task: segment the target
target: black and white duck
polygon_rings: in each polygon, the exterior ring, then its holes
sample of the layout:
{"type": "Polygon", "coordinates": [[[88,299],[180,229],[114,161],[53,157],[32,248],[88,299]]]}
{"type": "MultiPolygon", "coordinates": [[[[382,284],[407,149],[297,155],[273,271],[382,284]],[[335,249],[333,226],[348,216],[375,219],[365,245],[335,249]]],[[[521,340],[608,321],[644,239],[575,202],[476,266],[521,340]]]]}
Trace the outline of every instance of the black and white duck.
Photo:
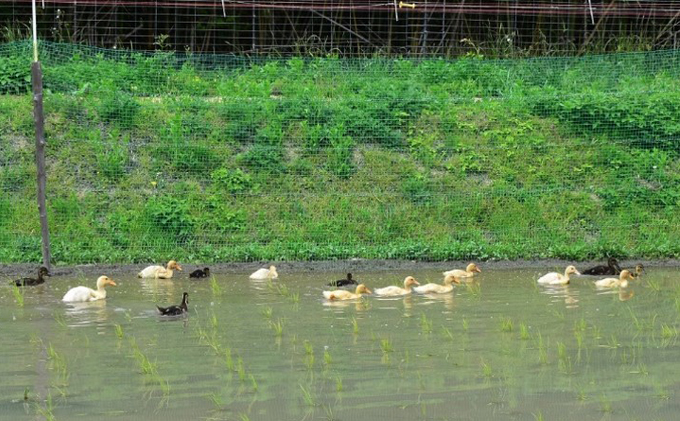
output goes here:
{"type": "Polygon", "coordinates": [[[157,306],[157,308],[161,315],[168,316],[174,316],[183,314],[188,311],[187,303],[188,305],[188,293],[184,291],[182,301],[180,305],[176,305],[170,306],[165,308],[157,306]]]}

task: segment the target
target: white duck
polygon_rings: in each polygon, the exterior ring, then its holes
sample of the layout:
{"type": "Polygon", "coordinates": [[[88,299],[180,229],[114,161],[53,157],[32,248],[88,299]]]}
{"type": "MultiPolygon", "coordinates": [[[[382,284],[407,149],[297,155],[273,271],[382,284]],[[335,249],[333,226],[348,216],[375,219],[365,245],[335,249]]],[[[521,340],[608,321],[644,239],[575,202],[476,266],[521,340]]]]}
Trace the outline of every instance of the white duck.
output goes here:
{"type": "Polygon", "coordinates": [[[564,275],[556,272],[551,272],[544,275],[537,280],[538,284],[547,285],[564,285],[568,284],[570,280],[568,275],[573,274],[580,275],[580,274],[575,267],[570,265],[565,270],[564,275]]]}
{"type": "Polygon", "coordinates": [[[96,290],[83,286],[74,287],[67,292],[61,300],[65,302],[87,302],[105,299],[107,294],[105,287],[108,285],[116,286],[117,284],[112,280],[106,276],[100,276],[97,281],[97,290],[96,290]]]}
{"type": "Polygon", "coordinates": [[[361,298],[361,294],[370,294],[373,292],[363,284],[359,284],[356,288],[354,293],[345,290],[323,291],[323,295],[326,299],[331,300],[348,300],[361,298]]]}
{"type": "Polygon", "coordinates": [[[170,279],[173,275],[173,269],[180,271],[182,271],[182,267],[174,260],[168,261],[167,267],[157,265],[149,266],[138,273],[137,277],[142,278],[170,279]]]}
{"type": "Polygon", "coordinates": [[[410,286],[416,285],[420,285],[415,278],[409,276],[404,279],[404,288],[396,286],[390,286],[382,288],[376,289],[375,292],[376,295],[385,296],[397,296],[410,294],[412,291],[410,286]]]}
{"type": "Polygon", "coordinates": [[[413,288],[416,292],[425,294],[432,293],[445,293],[453,291],[453,283],[460,284],[460,282],[454,275],[450,274],[445,277],[442,285],[434,283],[429,283],[421,286],[417,286],[413,288]]]}
{"type": "Polygon", "coordinates": [[[628,285],[628,280],[634,280],[633,276],[629,270],[623,270],[620,274],[619,278],[607,278],[595,281],[595,285],[598,289],[613,288],[626,288],[628,285]]]}
{"type": "MultiPolygon", "coordinates": [[[[444,276],[452,275],[459,279],[463,278],[471,278],[477,273],[481,273],[481,269],[479,269],[475,263],[471,263],[467,265],[465,270],[456,269],[444,272],[443,273],[444,276]]],[[[468,280],[470,279],[463,279],[468,280]]]]}
{"type": "Polygon", "coordinates": [[[251,279],[263,280],[264,279],[278,279],[278,274],[275,266],[271,265],[268,269],[262,268],[251,274],[249,277],[251,279]]]}

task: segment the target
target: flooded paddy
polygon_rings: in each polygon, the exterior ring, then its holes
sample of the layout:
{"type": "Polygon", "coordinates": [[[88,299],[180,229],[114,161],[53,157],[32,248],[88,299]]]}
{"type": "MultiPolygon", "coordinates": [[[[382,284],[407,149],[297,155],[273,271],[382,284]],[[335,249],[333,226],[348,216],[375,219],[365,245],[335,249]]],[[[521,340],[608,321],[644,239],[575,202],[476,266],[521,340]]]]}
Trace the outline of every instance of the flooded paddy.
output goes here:
{"type": "MultiPolygon", "coordinates": [[[[457,286],[451,294],[386,298],[367,296],[363,300],[329,303],[321,296],[327,282],[344,277],[345,272],[279,272],[280,278],[272,282],[248,280],[248,273],[214,273],[212,279],[189,280],[186,271],[173,280],[141,280],[131,275],[110,274],[119,286],[109,288],[107,300],[75,305],[60,302],[68,288],[79,285],[94,287],[96,276],[54,276],[45,285],[25,289],[22,306],[10,287],[0,286],[2,337],[0,344],[0,420],[167,420],[472,420],[489,419],[676,420],[680,387],[678,349],[678,320],[680,305],[677,268],[647,268],[647,274],[623,291],[597,291],[592,284],[597,277],[576,276],[568,287],[538,287],[535,282],[540,274],[559,268],[491,270],[483,269],[472,283],[457,286]],[[184,317],[159,317],[154,305],[179,304],[183,291],[189,292],[189,313],[184,317]]],[[[409,274],[422,283],[441,282],[444,268],[353,273],[371,289],[401,282],[409,274]]]]}

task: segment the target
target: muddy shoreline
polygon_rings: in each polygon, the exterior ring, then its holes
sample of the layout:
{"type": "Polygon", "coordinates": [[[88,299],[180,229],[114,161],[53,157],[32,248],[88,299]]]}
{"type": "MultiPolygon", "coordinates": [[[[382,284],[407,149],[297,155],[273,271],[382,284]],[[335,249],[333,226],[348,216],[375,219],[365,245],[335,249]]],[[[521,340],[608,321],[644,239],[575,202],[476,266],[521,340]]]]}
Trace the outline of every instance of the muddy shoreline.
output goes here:
{"type": "MultiPolygon", "coordinates": [[[[256,270],[274,263],[280,273],[291,272],[341,272],[384,271],[413,269],[418,270],[423,269],[446,270],[454,268],[463,268],[467,265],[468,261],[435,261],[350,259],[346,260],[291,262],[238,262],[207,264],[197,264],[181,262],[184,268],[184,273],[189,273],[195,269],[208,266],[213,274],[228,273],[241,273],[256,270]]],[[[136,273],[148,265],[144,264],[87,264],[85,265],[53,266],[51,272],[55,276],[74,275],[91,276],[104,274],[111,275],[136,273]]],[[[543,260],[485,261],[477,261],[482,269],[504,269],[545,268],[547,271],[562,268],[573,263],[578,268],[584,268],[599,264],[607,264],[603,261],[590,261],[578,262],[555,259],[543,260]]],[[[18,264],[0,264],[0,278],[19,276],[26,276],[35,273],[40,265],[35,263],[22,263],[18,264]]],[[[646,268],[661,267],[680,267],[680,259],[665,259],[663,260],[623,260],[619,262],[621,267],[632,267],[639,263],[644,264],[646,268]]],[[[151,262],[148,264],[165,264],[160,262],[151,262]]]]}

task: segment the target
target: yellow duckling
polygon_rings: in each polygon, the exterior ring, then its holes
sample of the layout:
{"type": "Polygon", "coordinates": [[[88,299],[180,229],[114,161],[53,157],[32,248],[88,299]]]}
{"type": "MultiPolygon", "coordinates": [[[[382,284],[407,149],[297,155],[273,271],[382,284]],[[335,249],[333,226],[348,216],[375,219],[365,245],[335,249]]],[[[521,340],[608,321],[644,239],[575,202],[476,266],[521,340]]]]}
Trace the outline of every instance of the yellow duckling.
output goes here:
{"type": "Polygon", "coordinates": [[[445,293],[453,291],[453,283],[460,284],[460,280],[453,275],[454,274],[450,274],[445,277],[442,285],[433,283],[429,283],[424,285],[415,287],[413,288],[416,292],[424,294],[433,293],[445,293]]]}
{"type": "Polygon", "coordinates": [[[172,271],[175,269],[182,272],[182,267],[174,260],[168,261],[167,267],[157,265],[149,266],[138,273],[137,277],[142,278],[168,279],[172,278],[174,272],[172,271]]]}
{"type": "Polygon", "coordinates": [[[363,284],[359,284],[356,289],[354,293],[344,290],[327,291],[323,291],[323,295],[326,299],[331,300],[348,300],[361,298],[361,294],[370,294],[373,292],[363,284]]]}
{"type": "Polygon", "coordinates": [[[570,280],[568,275],[572,274],[581,275],[574,266],[568,266],[565,270],[564,275],[556,272],[551,272],[544,275],[537,280],[538,283],[544,285],[564,285],[568,284],[570,280]]]}
{"type": "Polygon", "coordinates": [[[477,273],[481,273],[481,271],[475,263],[471,263],[467,265],[465,270],[456,269],[444,272],[443,273],[444,276],[453,275],[458,279],[469,280],[464,278],[471,278],[477,273]]]}
{"type": "Polygon", "coordinates": [[[100,276],[97,281],[97,290],[82,286],[74,287],[67,292],[61,300],[65,302],[87,302],[105,299],[107,294],[105,288],[108,285],[116,286],[117,284],[112,280],[106,276],[100,276]]]}
{"type": "Polygon", "coordinates": [[[634,280],[633,276],[629,270],[623,270],[620,274],[619,278],[607,278],[596,281],[595,284],[598,289],[613,288],[626,288],[628,285],[628,280],[634,280]]]}
{"type": "Polygon", "coordinates": [[[385,296],[398,296],[412,293],[411,286],[416,285],[420,285],[414,277],[409,276],[404,279],[404,288],[396,286],[390,286],[382,288],[376,289],[375,292],[376,295],[385,296]]]}
{"type": "Polygon", "coordinates": [[[271,265],[268,269],[262,268],[253,273],[248,277],[251,279],[263,280],[266,279],[278,279],[278,274],[275,266],[271,265]]]}

